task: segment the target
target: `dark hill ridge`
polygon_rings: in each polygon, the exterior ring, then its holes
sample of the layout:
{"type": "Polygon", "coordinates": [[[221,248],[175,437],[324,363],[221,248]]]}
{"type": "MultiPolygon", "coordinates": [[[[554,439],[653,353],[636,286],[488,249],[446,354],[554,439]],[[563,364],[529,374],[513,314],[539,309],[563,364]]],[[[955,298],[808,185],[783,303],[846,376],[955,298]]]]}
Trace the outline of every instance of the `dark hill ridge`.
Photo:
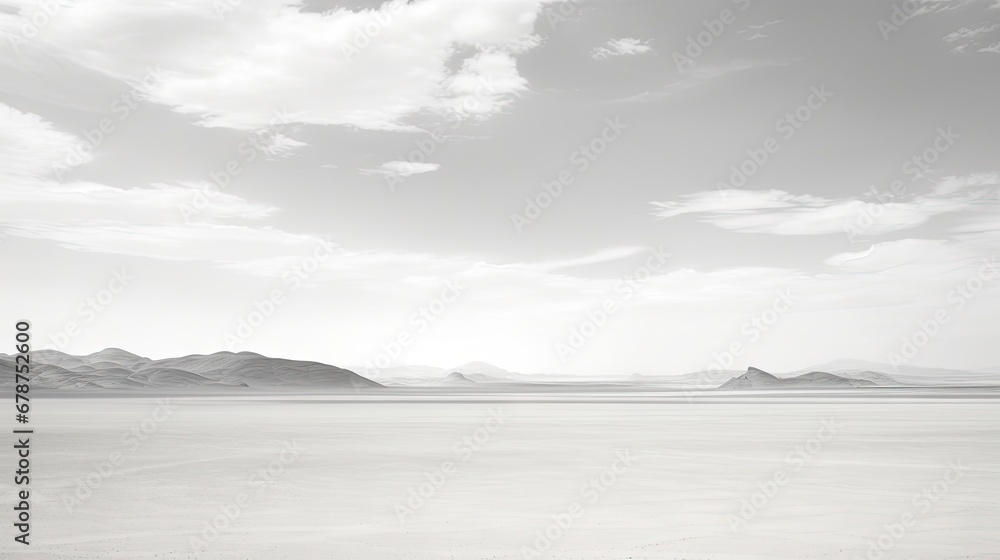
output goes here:
{"type": "Polygon", "coordinates": [[[780,378],[757,368],[749,367],[747,372],[724,383],[718,388],[726,390],[761,389],[806,388],[878,387],[877,382],[867,379],[855,379],[843,377],[824,372],[811,372],[788,378],[780,378]]]}
{"type": "MultiPolygon", "coordinates": [[[[194,387],[307,387],[330,388],[377,388],[381,385],[345,369],[316,362],[271,358],[249,352],[220,352],[208,355],[195,355],[157,360],[141,357],[119,349],[110,348],[85,356],[75,356],[52,350],[39,350],[32,353],[31,383],[33,388],[62,389],[128,389],[194,387]]],[[[0,353],[0,365],[13,369],[14,357],[0,353]]],[[[2,376],[0,387],[12,388],[13,376],[2,376]]]]}

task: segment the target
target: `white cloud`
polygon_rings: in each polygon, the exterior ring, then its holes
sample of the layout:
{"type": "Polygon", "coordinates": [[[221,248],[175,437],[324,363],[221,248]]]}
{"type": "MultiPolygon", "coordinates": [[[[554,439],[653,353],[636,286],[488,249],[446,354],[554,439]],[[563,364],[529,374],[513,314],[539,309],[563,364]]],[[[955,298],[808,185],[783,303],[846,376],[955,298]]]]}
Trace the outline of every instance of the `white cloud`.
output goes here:
{"type": "Polygon", "coordinates": [[[305,143],[293,139],[281,134],[273,134],[262,147],[262,151],[267,155],[273,158],[278,158],[287,157],[292,154],[295,150],[306,145],[305,143]]]}
{"type": "Polygon", "coordinates": [[[953,42],[961,40],[967,40],[974,39],[984,34],[987,34],[995,30],[998,26],[994,24],[985,24],[972,28],[965,27],[951,33],[944,37],[944,41],[949,42],[953,42]]]}
{"type": "Polygon", "coordinates": [[[590,54],[595,60],[601,60],[616,56],[632,56],[652,52],[652,48],[647,43],[635,38],[621,38],[619,39],[610,39],[605,45],[593,48],[590,54]]]}
{"type": "Polygon", "coordinates": [[[938,196],[949,196],[963,190],[975,187],[995,187],[1000,185],[1000,172],[982,172],[959,176],[949,176],[942,179],[934,186],[933,193],[938,196]]]}
{"type": "Polygon", "coordinates": [[[434,109],[440,113],[481,120],[500,112],[512,103],[513,99],[527,89],[527,81],[519,75],[514,57],[509,53],[490,50],[465,59],[460,70],[447,78],[443,85],[446,94],[439,97],[434,109]]]}
{"type": "Polygon", "coordinates": [[[0,231],[11,236],[49,240],[65,248],[175,260],[198,259],[210,253],[215,260],[242,251],[252,253],[301,243],[310,238],[281,232],[270,228],[218,223],[233,220],[241,221],[272,216],[278,209],[270,205],[253,203],[232,194],[219,191],[207,183],[180,182],[172,184],[158,183],[143,187],[123,188],[83,181],[60,183],[51,178],[52,165],[63,161],[67,152],[79,144],[79,138],[54,129],[51,124],[37,116],[0,103],[0,231]],[[201,223],[185,223],[182,208],[200,205],[198,216],[201,223]]]}
{"type": "Polygon", "coordinates": [[[590,254],[575,258],[550,260],[538,262],[503,265],[508,268],[528,270],[539,272],[552,272],[565,269],[581,267],[598,264],[602,264],[629,258],[648,253],[648,249],[636,246],[626,246],[602,249],[590,254]]]}
{"type": "Polygon", "coordinates": [[[753,60],[734,59],[722,65],[702,64],[686,69],[675,81],[665,84],[654,90],[643,92],[623,98],[617,99],[618,102],[655,102],[667,97],[696,89],[716,80],[725,79],[741,73],[762,68],[784,66],[789,63],[783,61],[759,59],[753,60]]]}
{"type": "Polygon", "coordinates": [[[979,0],[968,0],[957,2],[940,2],[946,9],[975,7],[975,10],[969,10],[960,17],[969,23],[944,36],[942,41],[952,44],[951,52],[956,53],[983,52],[997,52],[1000,43],[996,43],[1000,26],[1000,22],[997,18],[997,9],[1000,3],[990,0],[991,5],[985,6],[986,2],[979,0]]]}
{"type": "Polygon", "coordinates": [[[147,224],[124,220],[102,220],[86,219],[71,223],[65,221],[57,222],[39,219],[24,219],[3,225],[4,232],[14,236],[51,241],[63,247],[84,251],[151,258],[160,260],[190,262],[203,261],[212,262],[251,261],[269,256],[281,256],[299,253],[307,255],[310,248],[320,241],[317,237],[292,234],[271,228],[203,223],[186,224],[176,223],[147,224]]]}
{"type": "Polygon", "coordinates": [[[384,176],[407,177],[414,175],[436,171],[442,166],[436,163],[401,161],[396,160],[381,164],[378,168],[372,169],[362,169],[361,173],[384,176]]]}
{"type": "Polygon", "coordinates": [[[938,268],[939,272],[950,267],[949,261],[975,256],[973,252],[944,240],[910,239],[904,239],[873,244],[867,251],[837,254],[825,259],[824,263],[831,266],[847,268],[857,272],[878,272],[911,264],[924,265],[934,263],[938,268]]]}
{"type": "Polygon", "coordinates": [[[698,216],[698,221],[737,232],[788,235],[817,235],[849,232],[852,228],[863,229],[865,234],[875,235],[917,227],[936,215],[966,211],[977,206],[1000,186],[1000,173],[979,173],[961,177],[948,177],[940,181],[930,194],[913,196],[904,202],[901,197],[888,202],[868,202],[853,198],[831,199],[809,195],[795,195],[780,190],[754,191],[732,189],[700,192],[681,196],[679,201],[653,202],[655,217],[668,218],[689,214],[698,216]]]}
{"type": "Polygon", "coordinates": [[[740,30],[738,34],[751,34],[746,40],[756,40],[766,38],[768,35],[764,33],[764,30],[769,27],[783,22],[785,20],[772,20],[770,21],[766,21],[761,24],[755,24],[749,25],[744,29],[740,30]]]}
{"type": "MultiPolygon", "coordinates": [[[[20,53],[4,52],[0,56],[21,57],[54,56],[119,80],[136,80],[151,66],[159,66],[163,72],[148,91],[148,100],[200,118],[203,125],[248,129],[263,127],[276,110],[283,109],[298,123],[348,125],[368,129],[394,130],[408,128],[408,119],[430,111],[452,110],[457,103],[483,118],[501,110],[525,86],[512,57],[537,46],[541,40],[531,33],[543,0],[423,0],[415,3],[393,0],[379,8],[355,11],[340,9],[325,13],[302,12],[299,4],[283,0],[243,2],[219,18],[217,3],[200,1],[102,0],[66,0],[67,6],[30,41],[19,46],[20,53]],[[472,50],[457,72],[449,69],[456,55],[472,50]]],[[[20,17],[0,13],[0,28],[16,31],[20,17]]]]}
{"type": "Polygon", "coordinates": [[[529,51],[541,45],[544,41],[542,36],[531,34],[509,40],[500,42],[496,45],[500,50],[514,54],[521,54],[529,51]]]}
{"type": "Polygon", "coordinates": [[[233,218],[257,219],[273,215],[278,209],[272,206],[250,202],[240,197],[219,191],[208,183],[196,183],[154,184],[147,187],[119,188],[91,182],[76,181],[68,183],[43,182],[29,185],[10,183],[0,189],[0,223],[11,224],[26,216],[39,215],[51,221],[110,220],[126,220],[141,223],[166,223],[183,221],[182,210],[184,206],[205,205],[198,217],[205,221],[233,218]]]}
{"type": "MultiPolygon", "coordinates": [[[[327,242],[319,235],[294,233],[263,225],[248,225],[246,221],[270,217],[279,211],[277,207],[251,202],[204,182],[157,183],[144,187],[122,188],[92,182],[76,181],[60,183],[50,177],[51,164],[62,161],[67,151],[79,143],[79,138],[56,130],[51,124],[37,116],[0,104],[0,192],[0,233],[15,237],[48,241],[58,246],[79,251],[179,262],[198,262],[220,268],[266,277],[280,277],[327,242]],[[186,221],[183,208],[197,208],[196,221],[186,221]]],[[[470,259],[450,259],[427,254],[396,252],[360,252],[337,248],[323,263],[323,272],[317,272],[317,280],[351,279],[390,291],[397,288],[402,270],[413,277],[435,278],[451,276],[474,266],[470,259]]],[[[412,164],[405,162],[390,162],[382,166],[384,172],[411,174],[437,170],[437,164],[412,164]]],[[[269,145],[294,147],[296,143],[288,138],[269,145]]]]}
{"type": "MultiPolygon", "coordinates": [[[[0,102],[0,174],[8,183],[27,180],[34,182],[36,177],[50,175],[53,163],[65,161],[68,154],[74,152],[80,140],[74,136],[54,129],[52,125],[37,115],[22,112],[0,102]]],[[[85,163],[92,160],[90,153],[81,155],[81,161],[85,163]]]]}

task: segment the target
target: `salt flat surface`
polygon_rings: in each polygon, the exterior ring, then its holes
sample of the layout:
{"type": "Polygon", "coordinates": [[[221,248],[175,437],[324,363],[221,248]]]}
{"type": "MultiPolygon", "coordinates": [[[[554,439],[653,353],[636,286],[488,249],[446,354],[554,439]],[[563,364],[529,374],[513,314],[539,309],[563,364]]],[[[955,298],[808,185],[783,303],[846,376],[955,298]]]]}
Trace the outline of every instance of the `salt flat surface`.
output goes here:
{"type": "MultiPolygon", "coordinates": [[[[32,546],[13,545],[10,527],[0,549],[3,558],[114,559],[172,558],[463,559],[510,558],[608,559],[893,558],[1000,558],[1000,401],[990,397],[857,397],[822,394],[798,398],[669,399],[629,402],[626,395],[604,402],[533,402],[510,397],[498,402],[284,398],[171,397],[166,409],[153,398],[52,398],[33,401],[32,480],[32,546]]],[[[6,475],[0,483],[3,504],[12,504],[14,485],[6,475]]],[[[13,471],[12,453],[2,453],[0,463],[5,474],[13,471]]]]}

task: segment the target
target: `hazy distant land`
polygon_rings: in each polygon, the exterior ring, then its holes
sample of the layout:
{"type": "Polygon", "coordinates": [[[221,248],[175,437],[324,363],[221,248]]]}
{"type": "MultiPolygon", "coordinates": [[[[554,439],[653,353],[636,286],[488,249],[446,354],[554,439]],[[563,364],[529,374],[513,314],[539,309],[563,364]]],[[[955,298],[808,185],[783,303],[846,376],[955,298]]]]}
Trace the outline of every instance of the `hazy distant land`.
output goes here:
{"type": "MultiPolygon", "coordinates": [[[[993,371],[969,371],[900,366],[845,360],[813,367],[803,371],[775,374],[751,366],[746,370],[722,370],[691,372],[679,375],[641,375],[590,377],[519,374],[479,361],[452,368],[439,368],[428,366],[397,366],[374,371],[369,378],[348,369],[316,362],[273,358],[250,352],[226,352],[153,360],[117,348],[110,348],[88,355],[76,356],[53,350],[38,350],[32,353],[31,385],[36,389],[79,390],[121,389],[130,390],[204,387],[213,390],[227,390],[279,388],[321,390],[371,390],[414,387],[489,391],[503,389],[512,391],[594,389],[664,390],[715,389],[723,391],[794,389],[828,389],[914,387],[1000,387],[1000,373],[993,371]]],[[[0,364],[13,366],[13,357],[0,353],[0,364]]],[[[0,379],[0,388],[11,389],[12,378],[0,379]]]]}

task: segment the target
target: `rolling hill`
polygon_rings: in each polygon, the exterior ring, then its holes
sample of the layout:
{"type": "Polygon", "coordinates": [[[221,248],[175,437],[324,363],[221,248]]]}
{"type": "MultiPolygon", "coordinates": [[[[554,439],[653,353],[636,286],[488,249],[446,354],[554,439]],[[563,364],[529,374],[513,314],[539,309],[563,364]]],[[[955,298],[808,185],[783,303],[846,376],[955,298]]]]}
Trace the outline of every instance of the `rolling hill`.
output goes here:
{"type": "Polygon", "coordinates": [[[931,387],[948,386],[955,387],[1000,386],[1000,370],[989,368],[974,371],[955,369],[915,366],[906,364],[895,365],[862,360],[842,359],[811,367],[810,370],[830,372],[839,376],[859,378],[870,378],[871,374],[887,376],[899,384],[909,386],[931,387]]]}
{"type": "MultiPolygon", "coordinates": [[[[200,387],[229,388],[302,387],[337,388],[378,388],[382,385],[344,369],[316,362],[271,358],[249,352],[219,352],[208,355],[195,355],[157,360],[141,357],[123,350],[111,348],[83,356],[76,356],[53,350],[40,350],[33,352],[30,379],[33,388],[48,389],[126,389],[200,387]]],[[[12,371],[14,358],[0,353],[0,362],[7,371],[12,371]]],[[[0,380],[0,388],[12,388],[13,376],[3,376],[0,380]]]]}
{"type": "Polygon", "coordinates": [[[727,390],[765,389],[804,388],[814,389],[821,388],[871,387],[879,386],[877,382],[866,379],[854,379],[823,372],[811,372],[792,377],[780,378],[757,368],[749,367],[747,372],[722,384],[718,389],[727,390]]]}
{"type": "Polygon", "coordinates": [[[477,384],[477,382],[458,372],[453,372],[437,382],[440,384],[458,386],[472,386],[477,384]]]}

